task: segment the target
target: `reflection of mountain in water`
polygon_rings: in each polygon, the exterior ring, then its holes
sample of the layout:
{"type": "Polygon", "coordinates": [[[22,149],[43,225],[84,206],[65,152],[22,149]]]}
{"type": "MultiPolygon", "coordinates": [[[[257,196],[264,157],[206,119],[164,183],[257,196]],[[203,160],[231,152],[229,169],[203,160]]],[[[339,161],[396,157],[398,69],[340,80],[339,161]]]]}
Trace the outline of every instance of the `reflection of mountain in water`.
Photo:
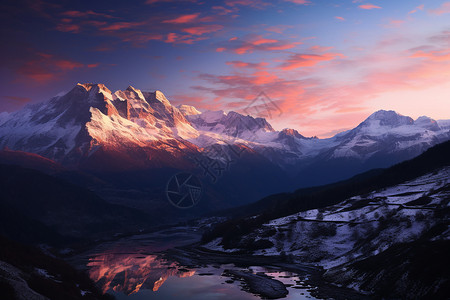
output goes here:
{"type": "Polygon", "coordinates": [[[158,258],[156,255],[149,255],[145,256],[138,254],[122,254],[102,253],[91,258],[88,265],[90,268],[89,274],[92,280],[101,284],[104,293],[111,289],[117,292],[123,292],[128,295],[136,293],[141,289],[151,289],[156,292],[170,276],[183,277],[189,277],[194,275],[195,271],[187,270],[179,267],[177,263],[158,258]]]}

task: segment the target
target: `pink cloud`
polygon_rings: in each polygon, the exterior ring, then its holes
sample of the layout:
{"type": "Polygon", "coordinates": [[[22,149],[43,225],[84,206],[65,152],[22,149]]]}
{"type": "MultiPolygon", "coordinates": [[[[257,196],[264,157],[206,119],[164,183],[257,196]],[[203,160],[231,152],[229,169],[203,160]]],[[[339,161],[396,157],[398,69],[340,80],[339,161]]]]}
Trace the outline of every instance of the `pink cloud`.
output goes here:
{"type": "Polygon", "coordinates": [[[266,28],[265,30],[267,31],[276,33],[281,34],[287,29],[294,27],[290,25],[277,25],[275,26],[271,26],[266,28]]]}
{"type": "Polygon", "coordinates": [[[169,33],[167,36],[167,38],[165,40],[166,43],[183,44],[192,44],[195,42],[200,41],[206,39],[206,37],[194,37],[191,35],[183,35],[175,33],[169,33]]]}
{"type": "Polygon", "coordinates": [[[338,57],[345,57],[340,53],[325,53],[321,55],[317,54],[294,54],[289,57],[285,62],[280,65],[281,69],[286,70],[290,70],[305,67],[309,67],[314,66],[321,62],[325,61],[329,61],[334,59],[338,57]]]}
{"type": "Polygon", "coordinates": [[[29,79],[35,82],[42,83],[46,83],[51,81],[56,80],[68,72],[73,70],[79,68],[85,67],[85,65],[79,62],[60,58],[48,53],[38,53],[33,55],[33,57],[24,60],[24,62],[15,70],[17,74],[24,78],[29,79]]]}
{"type": "MultiPolygon", "coordinates": [[[[125,21],[97,20],[93,18],[103,17],[103,14],[93,12],[93,11],[82,12],[78,11],[69,11],[64,12],[65,18],[62,18],[56,28],[57,30],[65,32],[78,33],[84,32],[100,36],[106,36],[116,38],[125,43],[130,43],[136,47],[141,47],[150,41],[163,41],[168,43],[187,44],[192,44],[199,41],[207,39],[204,35],[223,29],[223,25],[213,24],[200,24],[204,22],[211,22],[215,20],[215,16],[206,16],[199,19],[199,13],[181,15],[171,19],[165,20],[160,15],[141,21],[125,21]],[[66,17],[77,18],[74,20],[66,17]],[[182,26],[190,23],[190,26],[182,26]]],[[[149,4],[168,1],[155,1],[149,4]]],[[[107,47],[109,51],[113,47],[107,47]]]]}
{"type": "Polygon", "coordinates": [[[95,17],[114,18],[113,16],[108,14],[102,13],[98,13],[91,10],[85,11],[79,11],[73,10],[71,11],[67,11],[60,13],[64,16],[75,18],[82,18],[95,17]]]}
{"type": "Polygon", "coordinates": [[[170,43],[174,43],[177,39],[178,35],[175,33],[169,33],[167,36],[166,42],[170,43]]]}
{"type": "Polygon", "coordinates": [[[269,44],[276,43],[279,41],[275,39],[270,39],[260,38],[262,39],[258,39],[251,42],[253,43],[251,44],[256,45],[269,44]]]}
{"type": "Polygon", "coordinates": [[[450,13],[450,2],[445,2],[438,8],[429,10],[429,13],[437,15],[440,15],[450,13]]]}
{"type": "Polygon", "coordinates": [[[342,21],[345,21],[345,18],[339,16],[335,16],[335,19],[342,21]]]}
{"type": "Polygon", "coordinates": [[[450,61],[450,49],[444,49],[446,50],[433,51],[425,52],[420,50],[416,52],[409,57],[413,58],[425,58],[431,61],[437,62],[450,61]]]}
{"type": "Polygon", "coordinates": [[[193,27],[185,28],[182,29],[183,32],[186,32],[192,35],[202,35],[206,33],[209,33],[218,31],[224,28],[223,27],[222,25],[218,25],[212,24],[210,25],[202,25],[193,27]]]}
{"type": "Polygon", "coordinates": [[[199,14],[200,13],[197,13],[193,14],[189,14],[180,16],[176,18],[163,21],[163,23],[180,24],[190,23],[194,21],[198,18],[199,14]]]}
{"type": "Polygon", "coordinates": [[[303,5],[307,5],[311,3],[310,1],[306,0],[284,0],[284,1],[293,3],[303,5]]]}
{"type": "Polygon", "coordinates": [[[145,3],[151,5],[151,4],[162,3],[178,2],[190,2],[194,3],[198,1],[196,0],[146,0],[145,3]]]}
{"type": "Polygon", "coordinates": [[[101,64],[99,63],[95,63],[91,64],[87,64],[86,66],[89,68],[95,68],[99,66],[101,64]]]}
{"type": "Polygon", "coordinates": [[[73,24],[62,23],[57,25],[56,30],[63,32],[66,32],[79,33],[81,29],[80,25],[74,24],[73,24]]]}
{"type": "Polygon", "coordinates": [[[369,10],[374,9],[382,9],[380,8],[382,7],[371,4],[365,4],[357,6],[361,9],[369,10]]]}
{"type": "Polygon", "coordinates": [[[284,50],[291,49],[302,43],[300,42],[294,42],[275,39],[271,39],[265,38],[259,35],[252,35],[239,39],[235,39],[231,40],[227,43],[220,47],[215,50],[218,52],[222,52],[227,50],[233,52],[237,54],[242,54],[251,53],[255,51],[271,51],[284,50]]]}
{"type": "Polygon", "coordinates": [[[261,69],[269,65],[265,62],[256,63],[252,63],[240,61],[229,61],[225,63],[228,65],[230,65],[236,68],[248,68],[261,69]]]}
{"type": "Polygon", "coordinates": [[[405,21],[403,20],[390,20],[388,24],[386,25],[384,25],[384,27],[389,28],[393,28],[398,27],[405,23],[405,21]]]}
{"type": "Polygon", "coordinates": [[[325,52],[330,50],[334,48],[334,47],[331,46],[327,47],[316,45],[309,47],[309,50],[314,51],[321,52],[325,52]]]}
{"type": "Polygon", "coordinates": [[[84,65],[80,63],[74,61],[66,60],[54,60],[53,63],[55,67],[59,69],[64,71],[69,70],[74,70],[72,69],[83,67],[84,65]]]}
{"type": "Polygon", "coordinates": [[[230,9],[223,6],[213,6],[212,9],[219,15],[225,15],[235,12],[235,10],[234,9],[230,9]]]}
{"type": "Polygon", "coordinates": [[[416,8],[408,12],[408,14],[413,14],[420,10],[423,10],[424,8],[424,4],[417,6],[416,8]]]}
{"type": "Polygon", "coordinates": [[[121,40],[122,42],[129,43],[137,47],[139,47],[146,43],[150,41],[164,41],[166,37],[162,34],[156,33],[148,33],[136,31],[107,31],[110,35],[121,40]]]}
{"type": "Polygon", "coordinates": [[[269,2],[265,2],[261,0],[225,0],[225,4],[228,6],[234,7],[239,6],[249,6],[255,8],[262,8],[267,6],[271,4],[269,2]]]}
{"type": "Polygon", "coordinates": [[[145,25],[145,22],[117,22],[115,23],[114,23],[104,27],[101,27],[100,30],[105,31],[115,31],[125,29],[133,28],[145,25]]]}

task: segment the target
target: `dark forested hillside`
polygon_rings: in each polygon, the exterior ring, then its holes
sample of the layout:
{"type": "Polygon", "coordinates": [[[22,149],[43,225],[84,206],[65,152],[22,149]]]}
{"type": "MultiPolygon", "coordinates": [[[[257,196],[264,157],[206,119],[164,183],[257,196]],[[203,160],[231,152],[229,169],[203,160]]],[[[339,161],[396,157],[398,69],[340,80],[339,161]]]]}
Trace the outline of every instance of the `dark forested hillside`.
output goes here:
{"type": "Polygon", "coordinates": [[[11,238],[27,242],[46,242],[60,240],[61,236],[76,238],[97,238],[107,234],[112,234],[120,232],[135,231],[150,225],[154,220],[148,218],[145,214],[133,209],[110,204],[106,202],[91,191],[69,183],[61,179],[33,170],[11,165],[0,165],[0,187],[1,191],[0,200],[1,213],[0,224],[0,233],[11,238]]]}
{"type": "Polygon", "coordinates": [[[356,176],[351,179],[332,184],[317,187],[300,189],[292,193],[285,193],[272,195],[264,198],[252,204],[242,207],[224,212],[225,215],[232,216],[232,218],[224,223],[219,224],[212,230],[204,234],[203,241],[209,241],[216,237],[220,236],[238,239],[240,235],[250,232],[268,220],[293,214],[297,212],[315,208],[319,208],[335,204],[356,195],[363,195],[369,192],[390,186],[418,177],[441,167],[450,165],[450,141],[447,141],[431,148],[422,154],[413,159],[401,163],[386,169],[377,169],[356,176]],[[252,218],[247,218],[250,216],[257,216],[252,218]]]}

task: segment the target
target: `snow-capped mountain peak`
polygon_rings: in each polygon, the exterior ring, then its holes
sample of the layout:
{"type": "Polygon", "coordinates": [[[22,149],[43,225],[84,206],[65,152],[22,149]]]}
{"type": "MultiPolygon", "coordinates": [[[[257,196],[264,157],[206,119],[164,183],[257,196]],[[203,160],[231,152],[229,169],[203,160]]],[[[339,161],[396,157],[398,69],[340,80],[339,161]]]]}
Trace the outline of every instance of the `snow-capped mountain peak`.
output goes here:
{"type": "Polygon", "coordinates": [[[360,124],[371,126],[374,122],[378,121],[380,126],[388,126],[395,127],[405,125],[411,125],[415,122],[414,121],[411,117],[401,115],[394,111],[390,110],[389,111],[383,110],[379,110],[371,115],[362,123],[360,124]]]}
{"type": "Polygon", "coordinates": [[[186,105],[180,105],[177,107],[183,114],[183,115],[187,116],[192,115],[197,115],[201,114],[201,112],[197,110],[194,106],[186,105]]]}
{"type": "Polygon", "coordinates": [[[131,97],[138,99],[144,100],[145,102],[145,98],[141,91],[131,86],[130,86],[123,92],[126,94],[131,97]]]}
{"type": "Polygon", "coordinates": [[[200,114],[188,115],[187,117],[192,124],[199,130],[210,131],[224,134],[235,137],[240,137],[248,131],[255,132],[261,130],[267,132],[273,132],[274,130],[270,124],[263,118],[254,118],[248,115],[246,116],[233,111],[226,113],[221,110],[219,111],[207,111],[200,114]]]}
{"type": "Polygon", "coordinates": [[[300,139],[304,139],[305,137],[298,132],[297,130],[289,128],[285,128],[279,132],[279,137],[285,137],[290,136],[295,137],[300,139]]]}
{"type": "Polygon", "coordinates": [[[344,134],[338,135],[335,137],[339,144],[332,152],[331,157],[336,158],[341,157],[358,157],[363,160],[369,160],[390,153],[401,152],[403,151],[412,157],[411,153],[417,155],[424,151],[429,147],[437,143],[445,141],[450,138],[450,133],[440,128],[436,121],[427,117],[420,117],[415,121],[410,117],[401,115],[394,111],[381,110],[374,113],[356,127],[344,134]]]}
{"type": "Polygon", "coordinates": [[[14,150],[21,150],[39,154],[58,161],[78,161],[101,148],[119,150],[131,147],[140,148],[146,147],[154,148],[157,142],[158,151],[171,152],[183,147],[177,139],[195,138],[199,135],[177,108],[172,106],[162,92],[144,93],[137,89],[130,86],[126,90],[113,93],[103,84],[79,83],[66,94],[54,97],[46,102],[30,105],[22,110],[7,116],[0,127],[0,147],[8,147],[14,150]],[[159,142],[170,141],[171,146],[166,145],[162,149],[159,142]]]}
{"type": "Polygon", "coordinates": [[[414,123],[415,125],[420,126],[429,130],[436,131],[440,130],[441,129],[437,121],[433,119],[426,116],[421,116],[415,120],[414,123]]]}

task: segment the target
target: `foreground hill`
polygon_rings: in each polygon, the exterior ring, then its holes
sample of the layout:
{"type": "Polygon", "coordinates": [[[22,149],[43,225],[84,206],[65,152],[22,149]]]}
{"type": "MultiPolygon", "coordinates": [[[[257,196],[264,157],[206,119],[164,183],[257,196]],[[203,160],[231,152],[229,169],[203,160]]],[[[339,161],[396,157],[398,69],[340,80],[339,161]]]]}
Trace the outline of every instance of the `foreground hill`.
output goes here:
{"type": "Polygon", "coordinates": [[[15,300],[26,300],[33,299],[37,300],[60,299],[81,299],[100,300],[113,299],[108,295],[103,295],[101,291],[96,287],[86,274],[77,271],[68,264],[58,259],[51,257],[32,247],[23,245],[0,236],[0,294],[2,299],[15,300]]]}

